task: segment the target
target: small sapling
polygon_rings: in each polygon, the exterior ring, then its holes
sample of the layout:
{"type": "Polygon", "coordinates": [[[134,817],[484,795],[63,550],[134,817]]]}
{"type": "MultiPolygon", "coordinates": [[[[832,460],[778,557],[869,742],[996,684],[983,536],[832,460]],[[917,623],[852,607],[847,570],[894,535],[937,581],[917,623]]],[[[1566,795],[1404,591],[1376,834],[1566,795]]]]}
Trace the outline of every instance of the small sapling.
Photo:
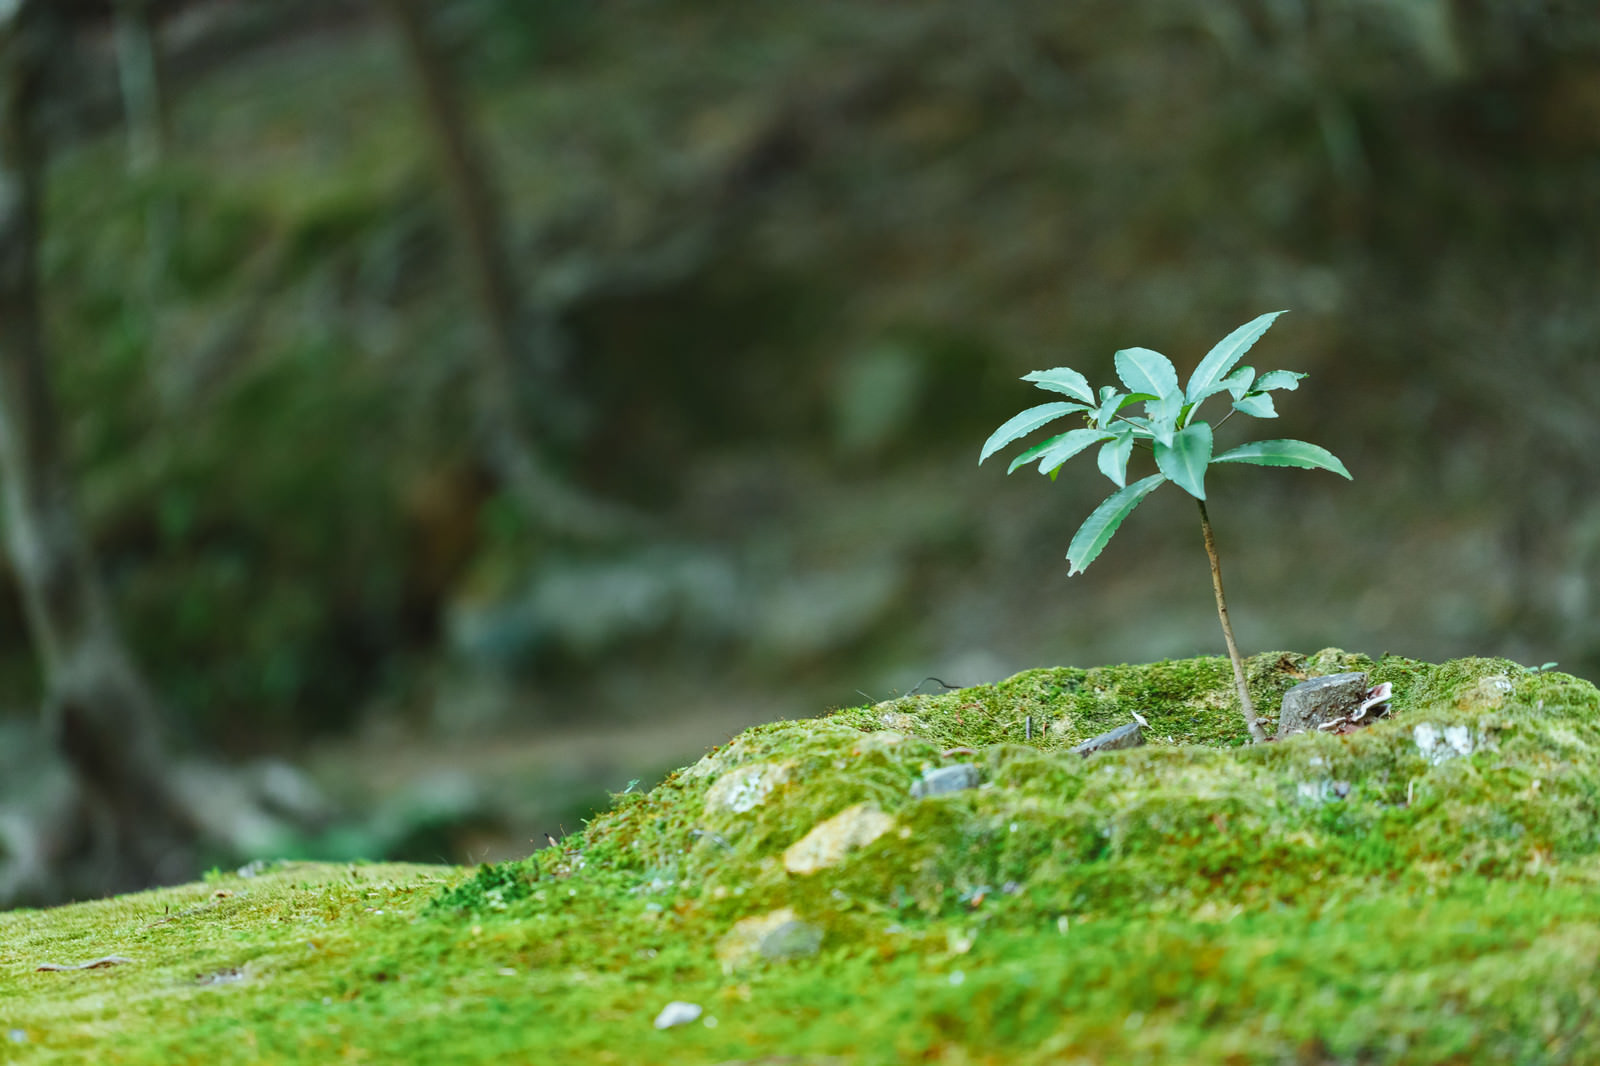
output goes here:
{"type": "Polygon", "coordinates": [[[1317,445],[1286,439],[1255,441],[1213,455],[1213,426],[1196,416],[1207,399],[1227,393],[1232,407],[1218,425],[1237,412],[1256,418],[1277,418],[1271,392],[1296,389],[1304,374],[1279,369],[1259,374],[1251,367],[1236,364],[1284,311],[1263,314],[1227,335],[1202,359],[1185,385],[1180,385],[1174,366],[1164,355],[1142,347],[1115,352],[1115,370],[1125,389],[1108,386],[1093,390],[1083,375],[1065,366],[1026,374],[1022,379],[1066,398],[1028,408],[1001,425],[982,446],[980,464],[1000,448],[1066,416],[1080,416],[1085,426],[1059,433],[1025,450],[1010,463],[1008,474],[1032,462],[1053,480],[1066,460],[1098,444],[1097,467],[1117,488],[1081,525],[1068,547],[1069,574],[1081,573],[1101,552],[1124,520],[1147,495],[1169,480],[1197,499],[1219,618],[1232,665],[1243,716],[1254,742],[1266,740],[1249,695],[1243,663],[1229,621],[1216,545],[1206,509],[1205,475],[1211,464],[1232,463],[1324,469],[1351,478],[1341,460],[1317,445]],[[1134,448],[1152,451],[1157,472],[1128,485],[1127,468],[1134,448]],[[1142,415],[1127,411],[1142,403],[1142,415]]]}

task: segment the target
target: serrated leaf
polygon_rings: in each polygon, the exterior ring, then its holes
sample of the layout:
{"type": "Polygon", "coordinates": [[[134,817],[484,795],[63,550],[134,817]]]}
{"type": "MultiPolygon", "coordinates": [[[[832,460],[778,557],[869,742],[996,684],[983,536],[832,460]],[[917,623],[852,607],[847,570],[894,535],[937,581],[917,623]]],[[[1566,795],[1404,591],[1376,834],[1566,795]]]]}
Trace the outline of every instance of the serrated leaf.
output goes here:
{"type": "Polygon", "coordinates": [[[1253,367],[1247,365],[1238,368],[1227,376],[1221,383],[1225,391],[1230,392],[1236,401],[1243,398],[1250,390],[1255,378],[1255,371],[1253,367]]]}
{"type": "Polygon", "coordinates": [[[1118,393],[1113,387],[1107,386],[1101,388],[1101,402],[1093,417],[1096,425],[1103,427],[1110,423],[1121,406],[1126,394],[1118,393]]]}
{"type": "Polygon", "coordinates": [[[1175,390],[1146,403],[1145,408],[1149,420],[1151,434],[1157,441],[1170,445],[1173,434],[1177,431],[1179,417],[1183,407],[1183,394],[1175,390]]]}
{"type": "Polygon", "coordinates": [[[1118,376],[1132,394],[1145,393],[1158,398],[1179,392],[1177,373],[1171,362],[1163,355],[1147,348],[1135,347],[1115,352],[1114,363],[1118,376]]]}
{"type": "Polygon", "coordinates": [[[1125,428],[1132,430],[1134,437],[1140,440],[1155,440],[1155,427],[1151,420],[1142,416],[1122,416],[1111,424],[1110,431],[1117,432],[1125,428]]]}
{"type": "Polygon", "coordinates": [[[1167,480],[1162,474],[1155,474],[1122,489],[1106,499],[1088,517],[1075,534],[1069,546],[1067,557],[1070,565],[1069,576],[1083,572],[1109,542],[1123,521],[1148,494],[1167,480]]]}
{"type": "Polygon", "coordinates": [[[1126,487],[1126,468],[1131,456],[1134,440],[1134,433],[1127,432],[1106,443],[1100,450],[1097,457],[1098,466],[1101,472],[1120,488],[1126,487]]]}
{"type": "Polygon", "coordinates": [[[1232,406],[1241,413],[1259,418],[1277,418],[1277,413],[1271,397],[1264,393],[1251,393],[1234,402],[1232,406]]]}
{"type": "Polygon", "coordinates": [[[1318,446],[1297,440],[1279,439],[1253,442],[1241,445],[1213,458],[1212,463],[1235,462],[1266,466],[1288,466],[1311,469],[1324,469],[1354,480],[1341,461],[1330,452],[1318,446]]]}
{"type": "Polygon", "coordinates": [[[1054,402],[1035,406],[1024,410],[1006,421],[987,439],[980,452],[980,464],[1000,448],[1067,414],[1088,409],[1084,405],[1064,402],[1054,402]]]}
{"type": "Polygon", "coordinates": [[[1022,380],[1033,383],[1039,388],[1064,394],[1091,406],[1096,403],[1095,395],[1086,378],[1078,372],[1066,367],[1057,367],[1052,369],[1035,371],[1023,376],[1022,380]]]}
{"type": "Polygon", "coordinates": [[[1175,434],[1171,445],[1156,444],[1154,451],[1158,469],[1167,477],[1197,499],[1205,500],[1204,481],[1205,471],[1212,458],[1213,437],[1211,427],[1204,421],[1187,427],[1175,434]]]}
{"type": "Polygon", "coordinates": [[[1102,390],[1103,401],[1094,416],[1096,426],[1108,429],[1113,424],[1119,411],[1135,403],[1156,399],[1152,395],[1143,393],[1119,393],[1109,387],[1102,390]]]}
{"type": "Polygon", "coordinates": [[[1211,387],[1223,378],[1284,311],[1279,311],[1262,315],[1235,329],[1215,345],[1204,358],[1190,377],[1185,393],[1188,402],[1194,403],[1215,392],[1211,387]]]}
{"type": "Polygon", "coordinates": [[[1050,437],[1043,441],[1028,448],[1013,459],[1007,468],[1007,476],[1022,466],[1032,462],[1047,450],[1061,441],[1068,434],[1064,432],[1050,437]]]}
{"type": "Polygon", "coordinates": [[[1042,451],[1038,457],[1040,472],[1053,475],[1060,466],[1080,452],[1096,443],[1111,438],[1113,434],[1099,430],[1086,428],[1071,431],[1062,435],[1051,447],[1042,451]]]}
{"type": "Polygon", "coordinates": [[[1303,373],[1281,370],[1274,370],[1265,373],[1255,382],[1253,391],[1266,392],[1280,389],[1290,391],[1297,390],[1299,381],[1307,376],[1303,373]]]}

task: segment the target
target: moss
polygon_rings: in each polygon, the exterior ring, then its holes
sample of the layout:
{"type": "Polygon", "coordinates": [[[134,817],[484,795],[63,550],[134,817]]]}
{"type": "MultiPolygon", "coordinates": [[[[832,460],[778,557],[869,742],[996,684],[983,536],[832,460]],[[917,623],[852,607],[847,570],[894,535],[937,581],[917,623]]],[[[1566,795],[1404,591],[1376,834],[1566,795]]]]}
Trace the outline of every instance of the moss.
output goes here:
{"type": "Polygon", "coordinates": [[[1600,830],[1600,695],[1589,683],[1485,658],[1434,664],[1331,652],[1256,656],[1249,675],[1263,705],[1303,675],[1363,667],[1395,686],[1392,717],[1348,736],[1310,735],[1243,749],[1227,663],[1216,659],[1027,672],[999,684],[755,727],[643,795],[627,794],[578,834],[523,861],[474,869],[289,865],[265,873],[51,911],[1,915],[0,1028],[22,1036],[0,1052],[67,1062],[115,1041],[124,1062],[321,1061],[334,1056],[479,1062],[536,1047],[564,1061],[711,1062],[768,1054],[844,1057],[847,1061],[1392,1062],[1567,1061],[1600,1036],[1600,830]],[[790,845],[858,804],[883,812],[890,828],[835,865],[798,875],[784,865],[790,845]],[[773,959],[717,952],[739,923],[776,914],[821,933],[817,954],[773,959]],[[1150,745],[1081,759],[1066,749],[1087,735],[1125,722],[1134,707],[1150,722],[1150,745]],[[909,786],[930,769],[959,762],[978,769],[979,787],[917,799],[909,786]],[[649,1022],[669,999],[696,1001],[714,1022],[658,1033],[649,1022]],[[39,961],[75,962],[110,954],[136,961],[103,970],[35,973],[39,961]],[[1024,738],[1026,716],[1058,727],[1024,738]]]}

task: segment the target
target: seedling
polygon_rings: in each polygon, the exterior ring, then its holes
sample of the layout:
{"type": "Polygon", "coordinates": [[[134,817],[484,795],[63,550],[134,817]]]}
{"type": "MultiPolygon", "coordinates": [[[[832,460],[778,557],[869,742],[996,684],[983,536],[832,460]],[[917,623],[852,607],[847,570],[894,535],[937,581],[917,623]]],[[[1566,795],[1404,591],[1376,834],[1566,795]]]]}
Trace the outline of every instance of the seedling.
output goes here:
{"type": "Polygon", "coordinates": [[[1340,460],[1323,448],[1302,441],[1283,439],[1250,442],[1214,456],[1212,426],[1196,416],[1205,401],[1227,392],[1233,407],[1217,424],[1238,413],[1258,418],[1277,418],[1271,392],[1296,390],[1304,374],[1277,369],[1258,375],[1252,367],[1235,365],[1284,311],[1259,316],[1227,335],[1203,358],[1183,387],[1174,367],[1164,355],[1142,347],[1115,352],[1115,371],[1127,391],[1109,385],[1093,391],[1083,374],[1065,367],[1031,372],[1021,379],[1069,398],[1028,408],[1001,425],[982,446],[980,464],[997,450],[1065,416],[1080,415],[1086,426],[1057,434],[1025,450],[1010,463],[1008,474],[1031,462],[1054,480],[1065,461],[1098,444],[1098,469],[1118,487],[1081,525],[1068,547],[1069,574],[1079,574],[1099,555],[1128,515],[1154,490],[1170,480],[1197,500],[1219,618],[1230,657],[1244,720],[1255,743],[1266,739],[1248,692],[1243,664],[1229,621],[1216,545],[1206,509],[1205,474],[1212,464],[1231,463],[1323,469],[1352,478],[1340,460]],[[1127,468],[1135,447],[1152,451],[1158,472],[1128,485],[1127,468]],[[1124,413],[1142,402],[1143,415],[1124,413]]]}

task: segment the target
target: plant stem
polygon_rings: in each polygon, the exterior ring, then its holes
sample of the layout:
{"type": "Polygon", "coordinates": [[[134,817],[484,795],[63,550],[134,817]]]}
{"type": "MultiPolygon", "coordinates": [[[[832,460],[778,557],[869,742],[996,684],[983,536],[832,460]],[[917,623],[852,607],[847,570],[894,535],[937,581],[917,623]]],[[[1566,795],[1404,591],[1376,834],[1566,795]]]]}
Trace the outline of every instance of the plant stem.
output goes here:
{"type": "Polygon", "coordinates": [[[1253,743],[1263,743],[1267,738],[1257,718],[1248,689],[1243,662],[1235,641],[1229,618],[1224,594],[1219,560],[1204,500],[1197,500],[1199,508],[1205,547],[1209,557],[1213,585],[1219,617],[1231,661],[1242,712],[1253,743]]]}

